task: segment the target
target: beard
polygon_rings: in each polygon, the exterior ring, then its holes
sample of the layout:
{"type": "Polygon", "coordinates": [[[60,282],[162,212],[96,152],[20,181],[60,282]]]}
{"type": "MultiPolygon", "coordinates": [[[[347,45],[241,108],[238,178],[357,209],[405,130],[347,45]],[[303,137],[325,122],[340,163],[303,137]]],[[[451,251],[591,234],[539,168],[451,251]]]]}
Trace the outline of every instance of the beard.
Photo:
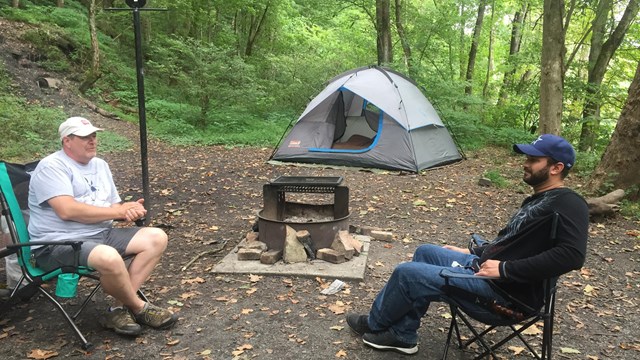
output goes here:
{"type": "Polygon", "coordinates": [[[523,178],[524,182],[531,186],[536,186],[548,180],[549,178],[549,174],[550,166],[546,166],[546,167],[534,173],[530,173],[526,172],[523,178]],[[528,176],[527,178],[527,174],[531,174],[528,176]]]}

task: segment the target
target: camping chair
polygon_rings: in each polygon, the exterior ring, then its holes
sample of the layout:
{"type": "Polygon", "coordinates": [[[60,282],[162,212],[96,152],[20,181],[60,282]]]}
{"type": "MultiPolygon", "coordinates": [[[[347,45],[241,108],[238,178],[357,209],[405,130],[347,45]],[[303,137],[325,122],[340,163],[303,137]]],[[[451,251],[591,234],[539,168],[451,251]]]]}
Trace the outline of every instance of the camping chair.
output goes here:
{"type": "MultiPolygon", "coordinates": [[[[37,293],[41,294],[51,302],[61,313],[80,341],[82,348],[86,350],[92,347],[79,329],[75,321],[96,293],[100,288],[99,275],[92,269],[77,264],[82,241],[36,241],[30,242],[26,224],[21,207],[13,190],[19,186],[24,186],[26,181],[27,189],[29,176],[23,166],[7,163],[0,161],[0,203],[2,214],[6,218],[13,244],[7,246],[6,251],[0,252],[0,256],[5,256],[14,253],[18,253],[18,260],[22,272],[22,276],[11,293],[8,302],[2,305],[2,312],[6,311],[15,303],[28,300],[37,293]],[[84,277],[96,280],[96,284],[75,313],[71,316],[54,295],[54,291],[47,289],[43,284],[56,280],[58,276],[67,273],[73,273],[78,274],[80,278],[84,277]],[[76,251],[76,264],[72,266],[65,266],[48,271],[38,268],[32,258],[31,249],[33,245],[70,246],[76,251]],[[11,172],[13,176],[9,176],[11,172]]],[[[138,294],[143,300],[148,301],[144,294],[138,289],[138,294]]]]}
{"type": "MultiPolygon", "coordinates": [[[[444,268],[440,274],[445,280],[445,290],[447,294],[444,300],[450,305],[451,318],[442,359],[446,360],[449,348],[455,331],[459,349],[464,349],[475,343],[479,344],[483,352],[475,357],[474,360],[483,358],[491,355],[494,359],[498,358],[495,351],[503,345],[515,337],[519,338],[536,359],[541,360],[551,359],[555,299],[557,278],[544,279],[542,283],[544,303],[540,309],[534,309],[496,287],[494,287],[503,297],[511,302],[511,306],[502,306],[485,299],[480,299],[474,295],[456,287],[449,285],[450,278],[471,278],[480,281],[494,281],[498,278],[456,273],[444,268]],[[543,322],[541,350],[540,355],[524,337],[523,332],[539,322],[543,322]],[[482,304],[494,313],[501,315],[499,320],[494,317],[486,318],[465,308],[465,303],[470,301],[482,304]],[[489,343],[485,336],[493,333],[496,328],[504,328],[509,331],[508,335],[497,341],[489,343]],[[472,334],[469,339],[463,342],[459,326],[462,322],[472,334]],[[482,324],[485,328],[480,330],[473,326],[470,318],[482,324]]],[[[521,232],[520,239],[544,238],[554,241],[559,214],[554,214],[537,222],[521,232]]],[[[483,240],[477,236],[473,236],[469,247],[482,245],[483,240]]]]}

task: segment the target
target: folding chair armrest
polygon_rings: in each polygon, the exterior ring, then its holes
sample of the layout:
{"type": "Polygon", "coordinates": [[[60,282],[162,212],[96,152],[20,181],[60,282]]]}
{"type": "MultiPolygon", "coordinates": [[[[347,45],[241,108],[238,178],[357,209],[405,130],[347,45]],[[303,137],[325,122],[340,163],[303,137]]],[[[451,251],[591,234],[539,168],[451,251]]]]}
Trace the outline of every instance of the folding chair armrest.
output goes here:
{"type": "Polygon", "coordinates": [[[468,245],[468,248],[471,253],[473,253],[473,248],[476,247],[480,247],[487,244],[489,241],[483,238],[478,234],[473,233],[475,234],[471,234],[471,238],[468,245]]]}
{"type": "Polygon", "coordinates": [[[10,255],[17,253],[17,249],[15,248],[7,248],[0,250],[0,258],[3,258],[10,255]]]}
{"type": "MultiPolygon", "coordinates": [[[[134,224],[138,227],[143,227],[146,220],[146,218],[141,218],[136,220],[135,219],[134,224]]],[[[126,220],[124,219],[116,219],[114,221],[119,222],[123,222],[126,220]]]]}
{"type": "Polygon", "coordinates": [[[462,278],[488,280],[497,280],[501,278],[499,276],[495,277],[491,276],[483,276],[472,274],[467,274],[450,271],[452,270],[445,268],[440,271],[439,275],[444,278],[446,279],[457,278],[462,278]]]}
{"type": "Polygon", "coordinates": [[[15,244],[10,244],[6,246],[9,249],[16,249],[20,247],[32,246],[43,245],[41,246],[56,245],[65,245],[69,246],[80,245],[84,242],[80,241],[66,240],[68,241],[34,241],[26,242],[15,244]]]}

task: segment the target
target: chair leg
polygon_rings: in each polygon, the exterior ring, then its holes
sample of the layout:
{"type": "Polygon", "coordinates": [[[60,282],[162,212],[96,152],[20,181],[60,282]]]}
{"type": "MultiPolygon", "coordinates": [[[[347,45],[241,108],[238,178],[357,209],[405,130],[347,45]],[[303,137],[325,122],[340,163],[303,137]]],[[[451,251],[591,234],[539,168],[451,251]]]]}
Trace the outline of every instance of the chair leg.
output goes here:
{"type": "Polygon", "coordinates": [[[89,342],[88,342],[75,323],[72,319],[66,312],[60,303],[52,296],[45,290],[38,286],[38,290],[53,303],[63,316],[67,322],[72,328],[79,339],[81,343],[82,348],[86,350],[94,346],[89,342]]]}
{"type": "MultiPolygon", "coordinates": [[[[454,328],[457,333],[458,333],[457,325],[455,317],[455,313],[452,312],[452,317],[448,331],[445,346],[443,352],[442,360],[446,360],[447,358],[448,352],[453,334],[454,328]]],[[[459,333],[458,336],[459,338],[459,333]]]]}
{"type": "Polygon", "coordinates": [[[93,289],[91,292],[85,299],[76,313],[72,316],[70,317],[74,320],[77,319],[77,318],[87,305],[101,287],[101,285],[98,281],[98,283],[93,289]]]}
{"type": "Polygon", "coordinates": [[[552,347],[553,325],[553,315],[546,314],[544,321],[543,337],[542,348],[542,360],[551,360],[552,356],[552,347]]]}
{"type": "MultiPolygon", "coordinates": [[[[78,310],[71,318],[74,320],[77,318],[87,305],[89,302],[94,296],[97,291],[101,288],[101,285],[98,281],[98,283],[91,292],[85,299],[78,310]]],[[[139,289],[138,288],[137,294],[140,298],[146,302],[150,302],[149,301],[145,294],[139,289]]]]}
{"type": "Polygon", "coordinates": [[[480,342],[480,343],[485,350],[483,353],[475,357],[474,360],[481,359],[490,354],[494,359],[498,359],[498,358],[494,351],[496,347],[491,346],[484,340],[483,336],[495,328],[494,325],[488,328],[481,332],[477,332],[470,322],[464,315],[459,313],[458,315],[460,319],[464,322],[468,329],[473,333],[473,337],[462,345],[461,348],[465,348],[476,341],[480,342]]]}

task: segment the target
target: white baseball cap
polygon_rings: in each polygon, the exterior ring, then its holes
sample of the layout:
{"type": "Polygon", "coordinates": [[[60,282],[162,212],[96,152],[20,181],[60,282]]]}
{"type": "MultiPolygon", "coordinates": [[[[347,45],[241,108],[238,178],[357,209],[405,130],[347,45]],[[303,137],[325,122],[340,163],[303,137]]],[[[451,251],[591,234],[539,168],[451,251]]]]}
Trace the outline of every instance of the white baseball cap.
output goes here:
{"type": "Polygon", "coordinates": [[[85,118],[81,117],[70,117],[62,123],[59,127],[59,133],[61,141],[65,137],[71,135],[83,136],[87,136],[95,132],[104,130],[93,126],[90,121],[85,118]]]}

